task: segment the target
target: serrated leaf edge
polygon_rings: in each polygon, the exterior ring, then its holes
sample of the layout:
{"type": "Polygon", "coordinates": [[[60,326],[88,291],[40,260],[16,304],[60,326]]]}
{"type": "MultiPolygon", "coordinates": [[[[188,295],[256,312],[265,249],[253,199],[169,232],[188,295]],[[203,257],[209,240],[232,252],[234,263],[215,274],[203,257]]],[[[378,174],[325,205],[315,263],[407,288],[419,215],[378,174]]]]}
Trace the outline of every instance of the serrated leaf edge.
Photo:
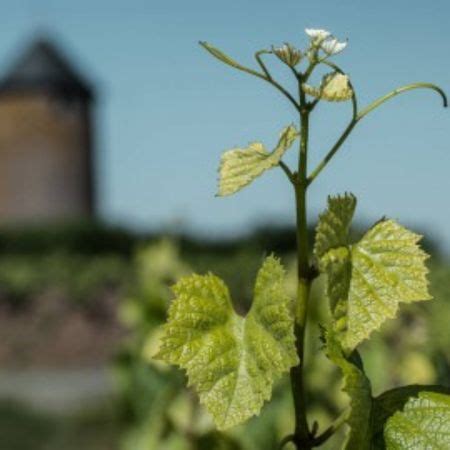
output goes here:
{"type": "Polygon", "coordinates": [[[266,171],[275,167],[279,164],[284,154],[293,144],[300,134],[298,132],[293,123],[282,130],[277,144],[272,152],[267,151],[265,147],[262,143],[257,141],[252,142],[245,148],[237,147],[227,150],[222,154],[218,170],[218,183],[219,187],[216,196],[222,197],[231,195],[239,191],[250,184],[266,171]],[[262,159],[254,165],[253,169],[257,169],[255,173],[241,174],[241,183],[231,183],[233,179],[230,176],[224,177],[224,173],[227,169],[230,170],[232,166],[227,167],[233,159],[233,155],[250,156],[250,152],[254,152],[255,156],[259,154],[262,159]]]}
{"type": "MultiPolygon", "coordinates": [[[[285,359],[281,368],[276,366],[267,371],[268,376],[262,382],[266,389],[260,386],[261,390],[252,398],[257,402],[253,406],[253,411],[251,415],[242,420],[236,421],[232,414],[232,407],[236,393],[237,383],[242,379],[236,375],[236,381],[231,398],[226,411],[222,417],[216,416],[213,411],[210,411],[214,417],[218,430],[224,430],[238,424],[254,415],[258,415],[263,405],[271,396],[271,387],[276,380],[293,366],[298,364],[298,358],[295,349],[295,339],[292,326],[291,338],[285,336],[285,344],[291,342],[292,346],[291,353],[283,355],[290,360],[285,359]]],[[[241,370],[246,370],[244,362],[247,361],[243,355],[247,351],[246,342],[244,338],[247,331],[247,319],[252,317],[253,304],[248,314],[245,318],[241,316],[237,315],[232,305],[228,290],[224,282],[213,274],[210,273],[204,276],[198,275],[192,275],[183,278],[173,287],[175,295],[179,294],[180,285],[183,281],[193,277],[200,279],[204,277],[213,277],[220,284],[220,288],[223,289],[232,312],[230,318],[234,332],[233,337],[237,346],[241,345],[239,356],[239,366],[237,370],[238,374],[241,370]]],[[[185,370],[189,379],[189,385],[196,386],[196,382],[191,380],[189,363],[192,359],[185,363],[173,357],[170,350],[166,351],[163,343],[160,348],[160,352],[154,357],[176,365],[185,370]]],[[[259,283],[264,269],[268,264],[275,264],[279,276],[284,277],[285,272],[279,260],[273,256],[269,256],[264,262],[258,274],[255,285],[255,295],[259,283]]],[[[176,311],[175,304],[180,298],[176,297],[169,309],[169,317],[168,322],[163,326],[170,334],[170,320],[174,318],[176,311]]],[[[291,319],[289,304],[284,304],[284,319],[291,319]]],[[[208,400],[207,395],[202,395],[202,391],[198,391],[201,403],[208,407],[208,400]]],[[[284,289],[283,284],[280,280],[280,286],[284,289]]],[[[254,319],[253,319],[258,326],[262,326],[254,319]]],[[[222,376],[217,382],[223,380],[222,376]]],[[[285,298],[289,299],[286,293],[285,298]]],[[[209,388],[210,393],[213,388],[209,388]]],[[[287,349],[283,348],[283,352],[287,349]]]]}

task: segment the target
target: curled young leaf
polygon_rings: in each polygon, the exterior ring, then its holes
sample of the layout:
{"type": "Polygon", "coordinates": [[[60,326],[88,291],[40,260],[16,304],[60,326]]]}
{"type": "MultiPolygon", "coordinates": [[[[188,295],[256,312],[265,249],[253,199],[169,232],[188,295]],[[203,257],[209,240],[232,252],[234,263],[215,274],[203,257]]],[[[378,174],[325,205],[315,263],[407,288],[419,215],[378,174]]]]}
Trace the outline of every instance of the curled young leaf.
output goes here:
{"type": "Polygon", "coordinates": [[[233,194],[249,184],[260,175],[267,170],[277,166],[286,151],[298,137],[298,133],[295,127],[291,125],[285,128],[281,133],[277,146],[271,153],[267,151],[262,143],[256,142],[252,143],[246,148],[236,148],[227,151],[222,155],[219,170],[219,183],[218,196],[225,196],[233,194]]]}
{"type": "Polygon", "coordinates": [[[169,363],[177,365],[186,370],[190,385],[195,386],[201,401],[212,415],[219,429],[226,429],[243,422],[259,412],[264,402],[270,398],[273,382],[298,362],[290,303],[284,287],[284,271],[278,259],[268,256],[259,272],[255,283],[254,300],[250,311],[244,319],[234,311],[228,290],[222,280],[211,274],[203,276],[193,275],[181,279],[173,289],[176,296],[170,307],[168,321],[165,326],[158,357],[169,363]]]}
{"type": "Polygon", "coordinates": [[[350,193],[346,193],[342,196],[328,197],[328,206],[325,212],[319,216],[319,220],[316,231],[316,236],[314,248],[314,255],[316,259],[320,261],[321,257],[330,249],[348,245],[348,238],[349,230],[353,217],[357,201],[356,197],[350,193]]]}
{"type": "Polygon", "coordinates": [[[301,86],[305,93],[314,97],[317,98],[332,102],[338,102],[350,100],[354,94],[350,84],[348,76],[340,73],[331,73],[324,76],[320,87],[315,87],[305,83],[301,86]]]}
{"type": "Polygon", "coordinates": [[[417,244],[421,237],[391,220],[382,220],[370,229],[357,244],[350,245],[346,244],[346,234],[353,211],[352,201],[348,197],[329,199],[329,209],[322,215],[317,228],[316,249],[320,270],[328,275],[327,289],[334,317],[334,327],[344,348],[348,351],[353,350],[356,346],[384,323],[386,319],[395,317],[400,302],[412,302],[430,299],[428,291],[427,270],[425,263],[427,256],[417,244]]]}

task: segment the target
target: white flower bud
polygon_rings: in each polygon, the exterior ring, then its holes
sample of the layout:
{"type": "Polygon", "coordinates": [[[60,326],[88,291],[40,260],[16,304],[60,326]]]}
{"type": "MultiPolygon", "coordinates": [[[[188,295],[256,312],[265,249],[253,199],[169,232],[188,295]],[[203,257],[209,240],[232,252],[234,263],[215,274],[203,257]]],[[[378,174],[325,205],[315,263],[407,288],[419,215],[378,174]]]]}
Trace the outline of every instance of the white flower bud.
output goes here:
{"type": "Polygon", "coordinates": [[[323,41],[328,38],[331,34],[331,33],[326,30],[322,29],[305,29],[305,33],[309,36],[314,43],[319,43],[323,41]]]}
{"type": "Polygon", "coordinates": [[[302,55],[301,51],[297,49],[289,44],[285,44],[282,46],[277,48],[273,48],[273,52],[279,59],[290,67],[294,67],[301,61],[302,55]]]}
{"type": "Polygon", "coordinates": [[[332,37],[323,41],[320,46],[323,51],[328,55],[334,55],[342,51],[346,48],[347,44],[347,42],[339,42],[336,38],[332,37]]]}

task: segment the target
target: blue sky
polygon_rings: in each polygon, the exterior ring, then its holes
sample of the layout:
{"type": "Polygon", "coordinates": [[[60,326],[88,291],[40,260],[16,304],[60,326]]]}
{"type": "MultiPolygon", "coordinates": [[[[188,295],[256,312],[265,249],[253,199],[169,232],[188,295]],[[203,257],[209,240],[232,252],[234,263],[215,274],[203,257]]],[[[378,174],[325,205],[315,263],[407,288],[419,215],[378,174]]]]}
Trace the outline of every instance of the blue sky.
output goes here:
{"type": "MultiPolygon", "coordinates": [[[[253,51],[286,41],[302,46],[306,44],[304,27],[322,27],[331,30],[337,37],[349,39],[349,47],[335,59],[350,75],[362,106],[397,86],[416,81],[433,81],[450,92],[449,26],[450,2],[442,0],[428,2],[409,0],[368,2],[319,0],[309,1],[185,1],[181,0],[151,1],[1,1],[2,13],[0,32],[0,68],[5,68],[16,52],[37,29],[49,29],[99,87],[100,99],[97,110],[99,203],[102,216],[111,221],[139,227],[156,228],[180,223],[185,227],[208,235],[242,233],[257,223],[293,221],[291,190],[280,171],[275,170],[235,196],[223,199],[215,198],[218,160],[223,150],[255,140],[274,145],[280,129],[297,118],[289,104],[265,83],[223,66],[208,55],[197,44],[198,39],[212,42],[243,63],[251,65],[253,51]]],[[[430,91],[417,91],[394,100],[363,121],[310,191],[310,207],[314,214],[324,207],[327,194],[351,191],[359,197],[358,217],[373,221],[385,215],[430,231],[435,237],[442,238],[446,249],[450,249],[450,211],[448,198],[450,191],[450,110],[444,110],[438,97],[430,91]]],[[[315,165],[335,140],[350,115],[350,105],[322,104],[312,117],[311,166],[315,165]]],[[[290,86],[289,74],[275,62],[274,73],[290,86]]]]}

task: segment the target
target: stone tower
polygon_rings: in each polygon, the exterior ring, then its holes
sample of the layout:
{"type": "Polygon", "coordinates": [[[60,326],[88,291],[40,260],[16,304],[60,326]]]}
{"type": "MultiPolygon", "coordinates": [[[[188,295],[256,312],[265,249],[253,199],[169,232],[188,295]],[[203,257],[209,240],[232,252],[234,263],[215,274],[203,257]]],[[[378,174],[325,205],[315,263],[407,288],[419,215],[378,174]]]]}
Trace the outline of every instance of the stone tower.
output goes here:
{"type": "Polygon", "coordinates": [[[0,81],[0,222],[47,222],[92,217],[94,210],[93,149],[92,140],[91,108],[94,100],[93,91],[62,54],[50,41],[39,39],[32,43],[8,73],[0,81]]]}

